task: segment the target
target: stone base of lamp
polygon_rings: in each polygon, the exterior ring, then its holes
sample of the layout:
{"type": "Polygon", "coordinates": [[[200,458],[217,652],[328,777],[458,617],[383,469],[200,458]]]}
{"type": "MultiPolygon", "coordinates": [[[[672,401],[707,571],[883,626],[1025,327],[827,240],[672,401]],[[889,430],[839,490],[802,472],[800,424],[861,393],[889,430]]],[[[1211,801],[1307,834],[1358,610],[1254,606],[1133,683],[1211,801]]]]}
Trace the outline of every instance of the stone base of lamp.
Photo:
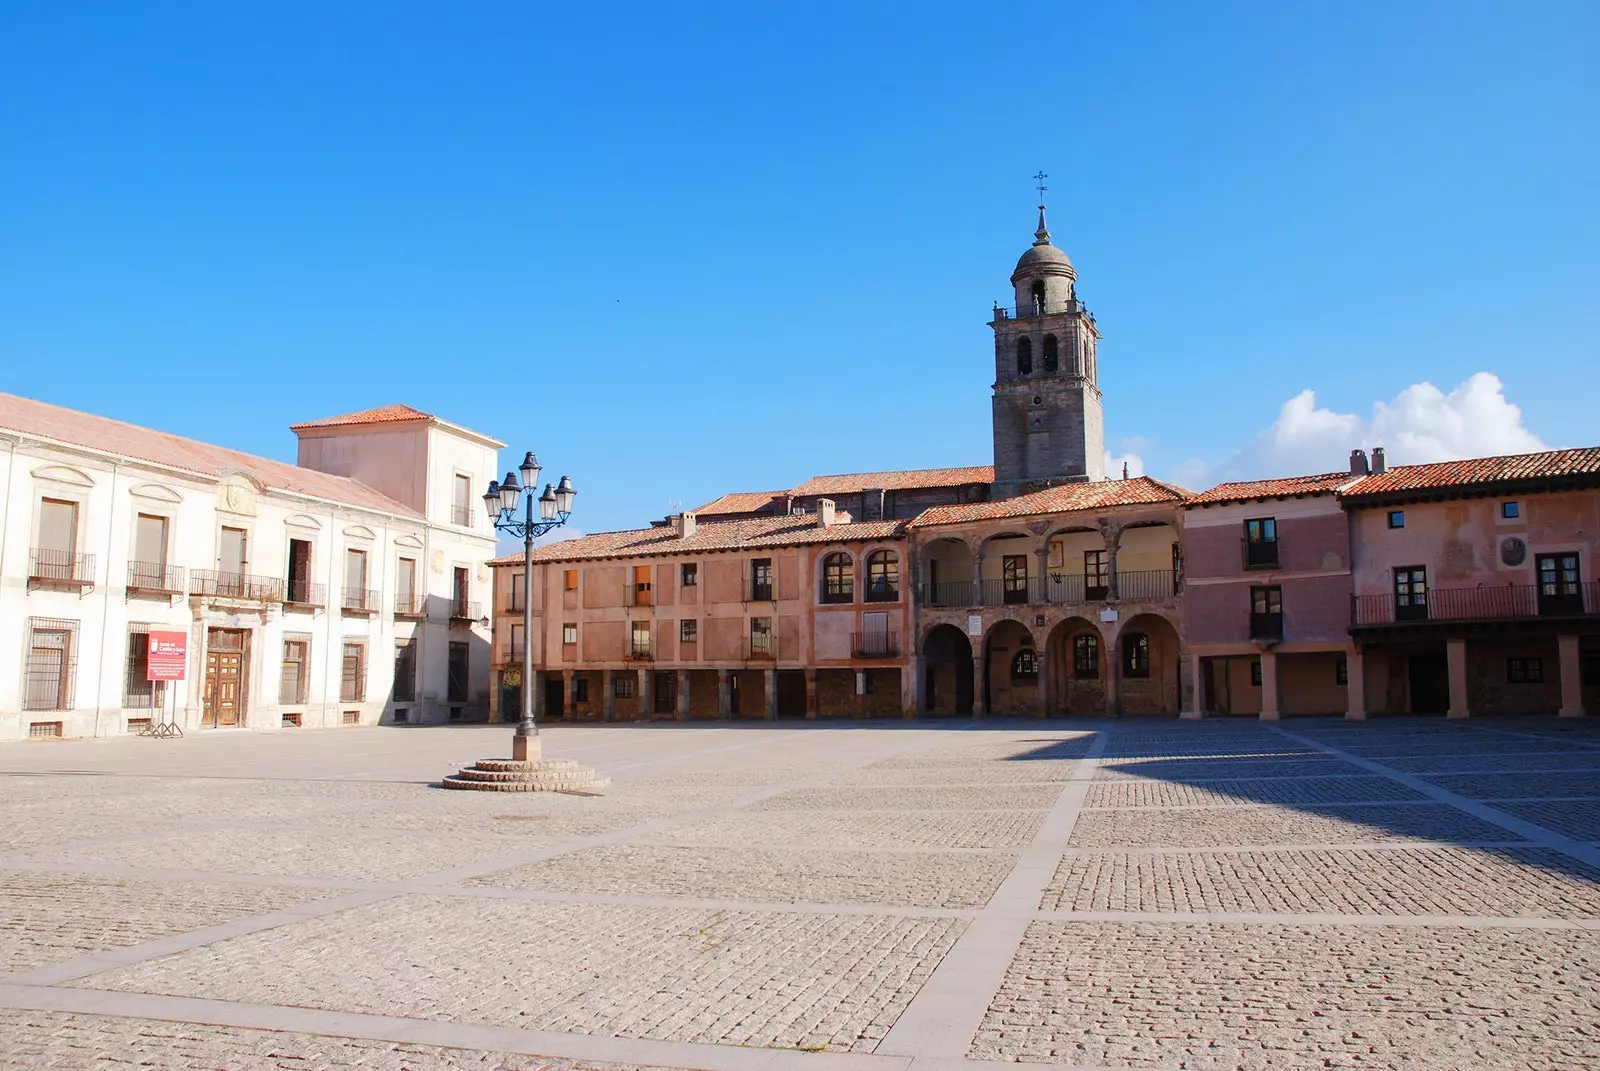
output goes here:
{"type": "Polygon", "coordinates": [[[542,759],[542,750],[541,737],[537,735],[525,735],[519,732],[514,735],[512,753],[512,759],[517,762],[536,763],[542,759]]]}
{"type": "Polygon", "coordinates": [[[500,792],[556,792],[585,795],[600,795],[609,785],[609,779],[598,778],[593,770],[570,760],[526,761],[491,759],[478,762],[442,779],[442,787],[449,789],[500,792]]]}

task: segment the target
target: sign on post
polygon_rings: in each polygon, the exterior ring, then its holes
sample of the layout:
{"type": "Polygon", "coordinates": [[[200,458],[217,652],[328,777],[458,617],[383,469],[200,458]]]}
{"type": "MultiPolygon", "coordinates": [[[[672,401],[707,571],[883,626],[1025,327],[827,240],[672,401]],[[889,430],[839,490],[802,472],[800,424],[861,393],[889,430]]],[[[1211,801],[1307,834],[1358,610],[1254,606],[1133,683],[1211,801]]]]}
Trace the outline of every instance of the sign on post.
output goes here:
{"type": "Polygon", "coordinates": [[[165,632],[152,631],[148,634],[147,681],[170,681],[183,680],[186,675],[186,652],[187,634],[181,631],[165,632]]]}

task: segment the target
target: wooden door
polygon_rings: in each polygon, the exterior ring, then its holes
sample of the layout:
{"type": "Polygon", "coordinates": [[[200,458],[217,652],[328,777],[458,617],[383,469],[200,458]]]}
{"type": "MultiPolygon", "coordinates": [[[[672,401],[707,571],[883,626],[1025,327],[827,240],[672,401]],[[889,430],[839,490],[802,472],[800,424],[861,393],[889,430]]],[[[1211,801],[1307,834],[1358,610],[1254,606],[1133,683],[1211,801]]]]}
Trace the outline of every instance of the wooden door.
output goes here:
{"type": "Polygon", "coordinates": [[[214,726],[235,726],[241,723],[245,669],[245,654],[242,635],[234,630],[212,630],[208,638],[207,649],[203,715],[205,723],[214,726]]]}

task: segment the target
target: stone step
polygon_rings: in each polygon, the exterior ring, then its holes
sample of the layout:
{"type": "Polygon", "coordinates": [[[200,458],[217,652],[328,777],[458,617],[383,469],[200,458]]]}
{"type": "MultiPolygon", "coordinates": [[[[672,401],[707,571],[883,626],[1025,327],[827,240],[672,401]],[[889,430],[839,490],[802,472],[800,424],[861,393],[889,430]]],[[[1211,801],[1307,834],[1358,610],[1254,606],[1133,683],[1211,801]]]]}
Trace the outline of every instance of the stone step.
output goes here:
{"type": "Polygon", "coordinates": [[[546,760],[534,762],[498,759],[484,759],[477,762],[470,768],[483,771],[502,772],[521,772],[566,771],[582,769],[575,760],[546,760]]]}
{"type": "Polygon", "coordinates": [[[454,775],[445,776],[440,784],[447,789],[505,792],[534,792],[541,791],[583,794],[599,794],[609,787],[609,779],[596,778],[592,772],[581,774],[572,774],[562,777],[525,777],[509,780],[476,780],[454,775]]]}

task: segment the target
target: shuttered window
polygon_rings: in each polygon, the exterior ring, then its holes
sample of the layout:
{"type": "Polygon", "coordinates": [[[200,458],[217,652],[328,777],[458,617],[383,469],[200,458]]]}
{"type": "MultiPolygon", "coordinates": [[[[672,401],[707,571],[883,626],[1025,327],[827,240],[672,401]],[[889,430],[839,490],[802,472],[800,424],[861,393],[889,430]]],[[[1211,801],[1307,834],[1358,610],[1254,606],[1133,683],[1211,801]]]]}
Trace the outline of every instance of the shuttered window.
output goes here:
{"type": "Polygon", "coordinates": [[[78,621],[32,617],[29,621],[29,637],[24,702],[26,710],[69,710],[73,708],[78,634],[78,621]]]}
{"type": "Polygon", "coordinates": [[[309,637],[285,638],[280,676],[280,704],[299,705],[308,702],[307,692],[309,651],[309,637]]]}
{"type": "Polygon", "coordinates": [[[365,646],[359,642],[344,642],[342,652],[341,677],[341,702],[360,702],[365,700],[366,679],[365,646]]]}

